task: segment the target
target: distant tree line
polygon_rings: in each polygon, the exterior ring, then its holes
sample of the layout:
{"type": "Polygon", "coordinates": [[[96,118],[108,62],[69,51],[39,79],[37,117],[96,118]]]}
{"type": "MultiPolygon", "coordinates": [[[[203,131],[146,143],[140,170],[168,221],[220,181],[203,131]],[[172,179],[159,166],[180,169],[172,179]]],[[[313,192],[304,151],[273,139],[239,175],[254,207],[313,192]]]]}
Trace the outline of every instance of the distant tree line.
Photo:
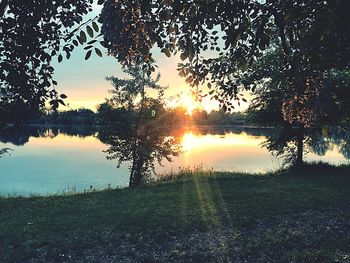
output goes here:
{"type": "Polygon", "coordinates": [[[52,124],[73,125],[93,125],[97,124],[97,117],[95,112],[89,109],[74,109],[76,110],[60,111],[43,111],[36,117],[29,120],[26,124],[52,124]]]}
{"type": "Polygon", "coordinates": [[[209,113],[203,109],[198,108],[193,110],[191,114],[188,114],[186,109],[182,107],[177,107],[172,110],[177,118],[179,123],[185,124],[210,125],[246,125],[247,123],[246,114],[241,112],[234,112],[230,113],[222,110],[213,110],[209,113]]]}
{"type": "MultiPolygon", "coordinates": [[[[49,111],[42,111],[38,117],[30,119],[27,123],[32,124],[50,124],[73,125],[105,125],[112,122],[121,126],[127,124],[135,117],[136,111],[118,107],[116,108],[111,105],[107,102],[99,104],[97,112],[95,112],[89,109],[76,109],[72,110],[55,112],[49,111]]],[[[209,113],[202,109],[195,109],[190,115],[184,107],[176,107],[174,108],[168,108],[164,109],[176,120],[175,122],[179,125],[188,125],[192,124],[201,125],[246,125],[247,123],[246,113],[238,112],[228,113],[221,110],[213,110],[209,113]]]]}

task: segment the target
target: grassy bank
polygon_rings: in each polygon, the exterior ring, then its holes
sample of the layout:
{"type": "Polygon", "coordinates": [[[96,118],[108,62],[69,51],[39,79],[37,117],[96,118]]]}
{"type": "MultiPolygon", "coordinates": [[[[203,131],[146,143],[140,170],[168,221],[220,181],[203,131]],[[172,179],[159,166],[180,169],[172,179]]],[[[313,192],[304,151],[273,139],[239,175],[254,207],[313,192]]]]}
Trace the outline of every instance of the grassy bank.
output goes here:
{"type": "Polygon", "coordinates": [[[314,166],[301,171],[293,170],[263,176],[222,173],[209,174],[198,172],[170,178],[165,182],[136,189],[113,190],[68,196],[60,196],[25,198],[0,198],[0,262],[198,262],[335,262],[350,262],[350,167],[322,167],[314,166]]]}

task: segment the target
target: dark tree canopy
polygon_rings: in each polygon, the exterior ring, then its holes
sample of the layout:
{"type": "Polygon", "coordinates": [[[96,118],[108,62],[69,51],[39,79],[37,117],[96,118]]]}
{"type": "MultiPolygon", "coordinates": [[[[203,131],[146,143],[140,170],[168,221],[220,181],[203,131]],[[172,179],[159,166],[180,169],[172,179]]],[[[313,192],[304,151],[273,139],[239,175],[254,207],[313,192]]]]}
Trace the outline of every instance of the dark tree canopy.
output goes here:
{"type": "MultiPolygon", "coordinates": [[[[244,70],[255,62],[271,44],[279,46],[283,52],[285,73],[290,75],[289,81],[294,88],[298,86],[301,94],[315,67],[319,71],[335,68],[342,68],[349,64],[350,59],[350,36],[349,32],[350,24],[346,10],[349,10],[349,0],[318,0],[314,1],[304,0],[268,0],[264,1],[250,0],[226,1],[191,0],[162,0],[144,1],[140,0],[128,1],[105,0],[101,18],[103,24],[102,31],[110,54],[114,56],[124,65],[131,65],[140,57],[149,64],[148,70],[152,72],[154,60],[152,56],[151,49],[156,46],[168,57],[179,52],[184,63],[180,64],[178,69],[181,76],[186,77],[188,82],[194,86],[206,83],[211,90],[209,94],[229,109],[232,107],[231,100],[240,98],[239,87],[251,88],[245,83],[239,82],[235,77],[235,73],[240,70],[244,70]]],[[[320,77],[312,75],[313,79],[320,77]]]]}
{"type": "Polygon", "coordinates": [[[321,127],[325,125],[338,125],[349,121],[350,116],[348,107],[350,86],[350,69],[346,68],[341,70],[335,69],[318,71],[314,69],[313,74],[317,77],[307,79],[306,88],[301,93],[289,86],[289,75],[285,73],[283,55],[281,50],[277,49],[270,49],[248,70],[240,76],[241,80],[248,83],[255,88],[254,98],[251,103],[248,110],[251,118],[253,118],[255,123],[266,125],[288,126],[301,124],[304,127],[321,127]]]}
{"type": "Polygon", "coordinates": [[[0,52],[1,61],[0,84],[0,108],[3,120],[7,116],[22,118],[36,111],[50,98],[53,107],[57,107],[64,99],[66,95],[59,96],[55,89],[56,82],[52,79],[53,69],[51,65],[52,58],[57,55],[59,60],[63,60],[63,53],[68,59],[74,47],[80,44],[86,44],[87,60],[94,50],[101,57],[101,52],[94,44],[99,43],[108,48],[109,54],[117,58],[122,65],[129,67],[139,63],[141,59],[144,64],[143,70],[150,75],[155,69],[155,63],[151,50],[157,46],[167,57],[178,53],[183,61],[178,67],[179,75],[183,77],[193,86],[206,85],[210,91],[206,94],[219,101],[224,110],[233,109],[232,100],[245,100],[240,93],[241,88],[254,89],[253,85],[240,76],[272,47],[280,49],[283,63],[281,70],[288,77],[284,89],[292,90],[297,96],[283,105],[291,120],[301,118],[293,115],[294,110],[300,111],[297,104],[305,98],[305,92],[312,96],[328,85],[330,69],[342,70],[349,65],[350,57],[350,23],[347,12],[350,4],[348,0],[248,0],[226,1],[191,0],[99,0],[98,4],[103,4],[103,9],[99,20],[102,24],[103,41],[99,40],[100,35],[88,43],[87,34],[91,37],[101,28],[95,23],[84,28],[88,34],[80,30],[87,24],[81,24],[76,30],[71,29],[76,23],[82,23],[82,16],[91,10],[92,0],[86,1],[38,1],[2,0],[0,6],[1,17],[0,22],[1,35],[0,52]]]}
{"type": "Polygon", "coordinates": [[[72,48],[68,46],[62,48],[64,40],[69,38],[72,27],[82,22],[82,17],[90,11],[93,0],[76,0],[72,1],[62,0],[51,1],[47,0],[34,0],[30,1],[16,0],[2,0],[0,4],[0,71],[0,106],[1,118],[0,122],[8,119],[19,121],[29,116],[37,113],[40,107],[44,105],[46,100],[50,99],[51,105],[55,108],[64,103],[62,99],[66,97],[65,95],[59,95],[55,89],[57,83],[53,78],[54,69],[51,65],[53,57],[57,55],[60,61],[64,52],[68,58],[72,48]]]}

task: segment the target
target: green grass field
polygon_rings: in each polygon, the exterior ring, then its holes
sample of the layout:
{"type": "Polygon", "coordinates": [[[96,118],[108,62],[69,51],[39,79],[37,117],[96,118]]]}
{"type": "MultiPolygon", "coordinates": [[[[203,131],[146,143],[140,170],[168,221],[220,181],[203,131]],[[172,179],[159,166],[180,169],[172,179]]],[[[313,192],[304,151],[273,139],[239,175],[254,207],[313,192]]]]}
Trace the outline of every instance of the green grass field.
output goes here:
{"type": "Polygon", "coordinates": [[[327,167],[311,166],[302,171],[292,170],[266,175],[233,174],[229,173],[190,172],[168,179],[163,182],[135,189],[108,190],[75,195],[25,198],[0,198],[0,262],[254,262],[350,262],[350,167],[327,167]]]}

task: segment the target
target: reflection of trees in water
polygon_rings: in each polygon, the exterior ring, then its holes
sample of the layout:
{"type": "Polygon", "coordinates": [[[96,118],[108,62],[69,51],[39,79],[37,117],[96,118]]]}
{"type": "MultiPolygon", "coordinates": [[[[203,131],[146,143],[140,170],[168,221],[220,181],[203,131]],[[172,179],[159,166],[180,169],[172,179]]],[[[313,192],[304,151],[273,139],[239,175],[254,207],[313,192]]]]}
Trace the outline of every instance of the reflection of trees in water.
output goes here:
{"type": "Polygon", "coordinates": [[[10,150],[11,151],[13,150],[9,148],[0,148],[0,158],[7,154],[9,154],[10,150]]]}
{"type": "Polygon", "coordinates": [[[59,127],[59,126],[55,127],[39,126],[12,126],[14,127],[5,128],[0,130],[0,142],[7,143],[11,143],[17,146],[21,146],[27,144],[31,137],[38,138],[55,138],[57,135],[62,134],[66,135],[71,136],[85,137],[94,135],[97,131],[95,127],[89,126],[63,126],[59,127]]]}
{"type": "Polygon", "coordinates": [[[302,162],[302,158],[307,151],[304,146],[304,142],[305,134],[303,133],[301,134],[299,129],[279,129],[267,137],[267,140],[261,145],[264,147],[273,155],[284,159],[284,164],[294,164],[302,162]]]}
{"type": "Polygon", "coordinates": [[[328,133],[327,139],[334,145],[337,145],[339,148],[340,153],[347,159],[350,159],[350,130],[347,128],[331,128],[328,133]]]}
{"type": "Polygon", "coordinates": [[[145,124],[144,126],[140,126],[133,131],[127,132],[123,130],[106,131],[99,134],[99,139],[110,147],[106,150],[108,160],[117,160],[118,167],[124,162],[131,162],[130,169],[130,177],[129,186],[136,186],[140,184],[143,179],[155,172],[155,164],[157,161],[160,165],[164,159],[171,161],[171,156],[176,156],[179,151],[179,145],[174,137],[167,136],[167,134],[164,129],[163,131],[161,126],[157,126],[149,124],[145,124]]]}
{"type": "Polygon", "coordinates": [[[247,126],[222,126],[210,125],[208,126],[196,126],[184,127],[180,127],[172,131],[171,130],[171,134],[177,137],[181,137],[190,131],[191,132],[196,135],[202,136],[205,135],[225,135],[229,133],[240,135],[239,134],[245,133],[249,136],[258,136],[258,137],[262,136],[266,137],[270,136],[278,131],[278,129],[270,128],[249,127],[247,126]]]}
{"type": "MultiPolygon", "coordinates": [[[[347,129],[339,127],[330,127],[332,128],[314,129],[310,129],[306,130],[302,140],[303,144],[302,150],[303,156],[310,152],[320,156],[324,156],[329,151],[337,146],[340,152],[346,159],[350,159],[350,131],[347,129]]],[[[280,131],[270,135],[264,143],[263,146],[267,148],[273,155],[283,158],[285,164],[295,164],[298,154],[298,148],[300,137],[299,129],[282,129],[280,131]]]]}
{"type": "MultiPolygon", "coordinates": [[[[130,175],[129,186],[136,186],[141,184],[141,182],[155,172],[155,163],[161,164],[164,159],[171,161],[172,156],[177,156],[181,150],[180,144],[175,136],[169,136],[173,128],[172,123],[171,116],[165,112],[159,104],[155,111],[157,116],[151,117],[147,109],[141,113],[142,116],[139,121],[129,123],[121,127],[114,127],[111,125],[100,130],[98,137],[102,142],[108,144],[109,148],[105,151],[109,160],[117,160],[118,167],[124,162],[130,162],[130,175]]],[[[155,109],[155,105],[153,100],[153,106],[149,107],[155,109]]]]}
{"type": "MultiPolygon", "coordinates": [[[[141,179],[141,174],[147,175],[151,174],[155,164],[180,153],[180,142],[182,137],[189,131],[199,136],[208,134],[219,135],[224,135],[228,133],[239,134],[244,133],[250,136],[267,137],[266,141],[262,146],[266,147],[272,154],[278,157],[284,158],[286,164],[290,164],[294,162],[297,157],[297,148],[298,134],[297,129],[281,129],[227,126],[202,126],[183,128],[175,127],[168,112],[155,104],[143,113],[149,117],[142,118],[138,125],[129,123],[122,126],[111,125],[99,128],[84,126],[60,126],[56,127],[38,126],[26,126],[12,127],[0,130],[0,142],[7,143],[11,143],[18,146],[22,146],[28,142],[30,137],[40,138],[54,138],[60,134],[81,137],[93,136],[98,132],[98,139],[110,146],[107,152],[109,159],[117,160],[119,165],[123,162],[132,161],[130,184],[138,184],[141,179]],[[157,111],[157,117],[152,117],[151,110],[157,111]]],[[[306,130],[304,141],[304,155],[311,152],[323,157],[329,151],[336,147],[339,151],[346,159],[350,159],[350,134],[349,129],[335,128],[330,128],[321,130],[306,130]]],[[[0,157],[9,154],[12,150],[0,148],[0,157]]]]}

